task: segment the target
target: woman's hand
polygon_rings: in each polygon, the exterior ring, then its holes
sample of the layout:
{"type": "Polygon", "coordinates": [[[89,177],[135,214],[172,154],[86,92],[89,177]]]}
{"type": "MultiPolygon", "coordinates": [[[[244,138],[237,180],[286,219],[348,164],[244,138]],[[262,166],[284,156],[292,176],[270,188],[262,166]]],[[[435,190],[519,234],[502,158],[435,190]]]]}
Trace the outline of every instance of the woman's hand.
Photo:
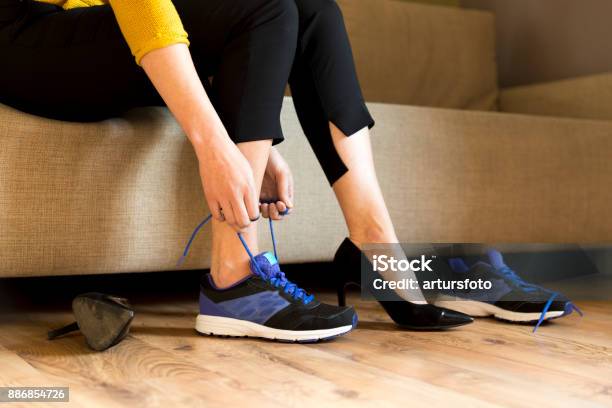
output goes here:
{"type": "Polygon", "coordinates": [[[266,168],[263,180],[260,197],[260,206],[261,214],[266,218],[271,218],[274,220],[282,220],[282,214],[288,213],[289,210],[293,208],[293,194],[294,186],[292,174],[288,165],[276,149],[272,148],[270,152],[270,156],[266,168]]]}
{"type": "Polygon", "coordinates": [[[252,170],[247,160],[230,138],[208,97],[196,71],[186,44],[176,44],[151,51],[142,58],[141,63],[143,68],[192,143],[199,161],[199,169],[208,206],[214,218],[220,221],[226,220],[236,231],[244,231],[251,221],[259,217],[258,203],[252,170]]]}
{"type": "Polygon", "coordinates": [[[231,140],[227,137],[219,137],[208,141],[205,145],[194,145],[199,164],[199,170],[206,199],[210,210],[214,218],[220,221],[227,221],[237,232],[243,232],[248,225],[259,217],[258,203],[253,173],[249,163],[245,157],[231,140]]]}

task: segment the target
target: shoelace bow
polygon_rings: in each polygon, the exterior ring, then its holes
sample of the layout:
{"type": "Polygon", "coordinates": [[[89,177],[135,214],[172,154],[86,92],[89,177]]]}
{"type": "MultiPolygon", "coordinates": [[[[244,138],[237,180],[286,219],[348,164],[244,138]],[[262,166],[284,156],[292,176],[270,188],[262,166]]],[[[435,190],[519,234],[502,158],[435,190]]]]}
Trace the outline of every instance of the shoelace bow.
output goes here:
{"type": "MultiPolygon", "coordinates": [[[[282,289],[287,294],[298,300],[302,300],[303,304],[308,304],[314,299],[314,295],[309,295],[306,291],[290,281],[286,278],[285,273],[279,270],[273,274],[267,274],[262,271],[241,233],[236,233],[249,257],[257,275],[265,281],[269,283],[276,288],[282,289]]],[[[209,214],[194,230],[186,246],[182,255],[176,265],[180,266],[186,258],[192,244],[199,232],[212,218],[212,214],[209,214]]],[[[274,255],[278,262],[277,248],[273,225],[273,220],[269,217],[269,226],[273,248],[274,255]]]]}
{"type": "MultiPolygon", "coordinates": [[[[503,267],[495,269],[506,277],[517,283],[519,287],[527,292],[534,292],[538,290],[542,290],[547,293],[550,293],[551,295],[545,304],[538,320],[533,330],[534,334],[545,320],[546,314],[549,310],[554,300],[560,293],[548,290],[547,290],[537,285],[526,282],[508,266],[504,265],[503,267]]],[[[572,302],[570,302],[571,308],[577,312],[582,318],[583,312],[572,302]]]]}

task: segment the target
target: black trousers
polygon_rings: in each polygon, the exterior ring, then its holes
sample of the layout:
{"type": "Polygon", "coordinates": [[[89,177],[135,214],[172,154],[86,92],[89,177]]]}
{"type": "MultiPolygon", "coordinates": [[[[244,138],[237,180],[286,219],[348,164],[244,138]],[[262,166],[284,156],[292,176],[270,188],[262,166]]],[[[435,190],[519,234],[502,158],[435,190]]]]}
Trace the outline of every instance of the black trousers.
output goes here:
{"type": "MultiPolygon", "coordinates": [[[[285,86],[289,82],[301,125],[330,183],[334,182],[347,171],[334,148],[328,126],[329,120],[347,135],[374,124],[363,101],[341,12],[333,0],[173,0],[174,4],[189,35],[191,52],[196,68],[223,123],[234,143],[273,138],[276,144],[283,139],[280,123],[280,112],[285,86]]],[[[141,67],[137,66],[122,35],[110,6],[98,6],[64,11],[59,7],[27,0],[0,0],[0,102],[39,116],[71,121],[95,121],[117,116],[130,108],[164,104],[141,67]]]]}

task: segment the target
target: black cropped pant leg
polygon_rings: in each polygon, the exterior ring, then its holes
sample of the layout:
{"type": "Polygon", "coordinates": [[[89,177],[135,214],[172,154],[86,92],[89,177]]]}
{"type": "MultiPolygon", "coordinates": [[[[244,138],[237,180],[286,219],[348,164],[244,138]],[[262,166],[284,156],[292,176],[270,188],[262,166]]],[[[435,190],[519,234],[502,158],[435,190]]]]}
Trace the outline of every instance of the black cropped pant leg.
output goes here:
{"type": "Polygon", "coordinates": [[[292,95],[300,123],[309,142],[330,184],[333,185],[347,170],[334,147],[329,126],[330,121],[349,137],[361,129],[374,126],[374,122],[364,102],[356,72],[351,48],[341,12],[334,0],[294,0],[298,8],[299,30],[296,54],[289,81],[292,95]]]}

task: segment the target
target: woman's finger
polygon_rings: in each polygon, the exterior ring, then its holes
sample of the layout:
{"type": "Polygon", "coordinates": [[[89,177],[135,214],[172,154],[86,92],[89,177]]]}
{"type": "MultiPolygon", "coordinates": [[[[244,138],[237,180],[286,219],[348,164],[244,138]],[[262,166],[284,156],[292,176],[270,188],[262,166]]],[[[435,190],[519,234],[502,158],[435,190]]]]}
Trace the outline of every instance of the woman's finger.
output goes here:
{"type": "Polygon", "coordinates": [[[276,206],[277,209],[279,213],[279,215],[283,216],[288,214],[288,206],[282,201],[277,201],[276,206]]]}
{"type": "Polygon", "coordinates": [[[217,201],[213,201],[209,203],[209,208],[212,215],[215,220],[221,222],[225,221],[225,219],[221,210],[221,208],[218,202],[217,201]]]}
{"type": "MultiPolygon", "coordinates": [[[[247,201],[248,199],[244,196],[240,197],[235,197],[236,201],[232,202],[232,206],[236,223],[240,230],[246,229],[251,223],[250,216],[247,210],[247,201]]],[[[258,214],[258,208],[255,214],[258,214]]]]}
{"type": "Polygon", "coordinates": [[[256,190],[251,182],[249,184],[248,188],[244,196],[244,202],[246,214],[249,221],[245,227],[249,225],[251,222],[255,221],[260,218],[259,207],[259,202],[258,197],[256,193],[256,190]]]}
{"type": "Polygon", "coordinates": [[[284,203],[287,207],[291,208],[293,207],[292,198],[290,193],[291,189],[290,185],[291,183],[291,176],[286,173],[281,173],[278,179],[277,185],[278,195],[278,199],[284,203]]]}
{"type": "Polygon", "coordinates": [[[261,203],[260,205],[260,209],[261,213],[264,218],[269,218],[269,204],[267,203],[261,203]]]}
{"type": "Polygon", "coordinates": [[[230,226],[236,230],[239,230],[239,228],[236,221],[231,203],[229,201],[225,201],[222,205],[222,209],[223,215],[226,221],[230,226]]]}
{"type": "Polygon", "coordinates": [[[276,204],[270,204],[269,207],[270,218],[271,218],[274,220],[281,220],[282,218],[279,213],[278,208],[277,210],[276,204]]]}

